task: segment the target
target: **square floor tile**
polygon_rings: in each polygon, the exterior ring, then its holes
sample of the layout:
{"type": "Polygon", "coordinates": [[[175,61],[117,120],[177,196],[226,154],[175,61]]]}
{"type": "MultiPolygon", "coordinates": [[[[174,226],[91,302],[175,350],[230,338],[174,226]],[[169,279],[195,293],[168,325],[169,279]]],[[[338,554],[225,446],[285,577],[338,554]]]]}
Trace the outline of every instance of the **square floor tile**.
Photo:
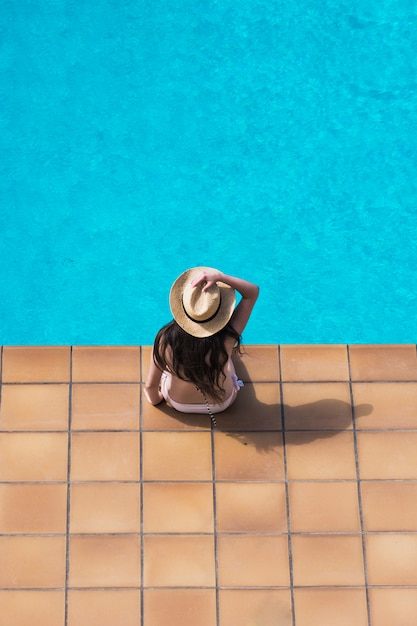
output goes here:
{"type": "Polygon", "coordinates": [[[365,589],[343,589],[332,588],[328,589],[295,589],[294,593],[295,601],[295,615],[297,626],[368,626],[367,605],[365,589]]]}
{"type": "Polygon", "coordinates": [[[213,489],[212,484],[206,483],[145,483],[143,489],[143,524],[145,533],[213,533],[214,529],[213,512],[213,489]]]}
{"type": "Polygon", "coordinates": [[[349,376],[347,350],[346,346],[342,345],[283,345],[280,349],[282,376],[283,381],[349,381],[349,376]]]}
{"type": "Polygon", "coordinates": [[[73,388],[72,409],[72,430],[133,430],[139,428],[139,385],[131,384],[75,384],[73,388]]]}
{"type": "Polygon", "coordinates": [[[65,537],[37,536],[0,536],[0,588],[62,588],[65,584],[66,561],[65,542],[65,537]]]}
{"type": "Polygon", "coordinates": [[[233,361],[239,378],[246,382],[278,382],[280,378],[278,351],[278,345],[243,345],[241,355],[233,354],[233,361]]]}
{"type": "Polygon", "coordinates": [[[380,382],[378,383],[353,383],[353,393],[355,408],[356,425],[358,429],[417,429],[417,383],[388,383],[380,382]]]}
{"type": "Polygon", "coordinates": [[[417,482],[377,481],[379,482],[362,482],[361,486],[362,492],[362,502],[365,531],[417,531],[417,482]]]}
{"type": "Polygon", "coordinates": [[[417,608],[417,588],[384,588],[382,589],[370,589],[369,592],[371,617],[372,623],[376,626],[391,626],[395,625],[402,626],[415,626],[416,622],[417,608]]]}
{"type": "Polygon", "coordinates": [[[97,347],[73,347],[73,382],[140,382],[140,351],[139,347],[134,347],[124,346],[120,347],[114,346],[101,346],[97,347]]]}
{"type": "Polygon", "coordinates": [[[67,490],[66,485],[56,484],[33,484],[29,485],[11,484],[0,484],[0,533],[32,533],[36,534],[47,533],[66,533],[67,490]]]}
{"type": "Polygon", "coordinates": [[[76,433],[72,434],[71,463],[71,477],[73,481],[139,481],[139,433],[114,433],[76,433]]]}
{"type": "Polygon", "coordinates": [[[17,383],[32,382],[40,382],[44,383],[57,382],[69,382],[70,378],[70,357],[71,355],[69,347],[43,347],[3,347],[2,383],[6,383],[19,382],[17,383]]]}
{"type": "Polygon", "coordinates": [[[152,353],[152,346],[141,346],[141,382],[145,382],[149,371],[151,355],[152,353]]]}
{"type": "Polygon", "coordinates": [[[65,384],[49,384],[45,385],[33,384],[26,384],[12,385],[4,384],[2,390],[0,421],[0,429],[16,431],[27,430],[68,430],[69,399],[69,386],[65,384]]]}
{"type": "Polygon", "coordinates": [[[284,535],[218,535],[218,560],[219,582],[220,587],[276,587],[289,585],[288,538],[284,535]]]}
{"type": "Polygon", "coordinates": [[[417,479],[417,432],[359,432],[358,437],[359,471],[362,479],[417,479]]]}
{"type": "Polygon", "coordinates": [[[254,430],[258,431],[265,430],[282,430],[282,422],[279,383],[246,383],[244,387],[240,390],[235,401],[226,411],[216,414],[217,428],[223,430],[254,430]]]}
{"type": "Polygon", "coordinates": [[[71,517],[70,528],[72,533],[138,533],[140,529],[140,487],[136,484],[111,484],[76,484],[71,486],[71,517]]]}
{"type": "Polygon", "coordinates": [[[291,531],[296,532],[360,532],[360,521],[358,495],[358,490],[356,482],[291,482],[289,486],[289,495],[291,522],[291,531]]]}
{"type": "Polygon", "coordinates": [[[174,480],[199,480],[212,480],[211,433],[179,432],[145,432],[143,436],[143,470],[144,480],[165,481],[174,480]]]}
{"type": "Polygon", "coordinates": [[[344,432],[326,431],[307,431],[303,432],[287,432],[286,437],[287,457],[288,477],[292,480],[326,480],[337,479],[352,480],[356,479],[356,467],[354,449],[353,433],[348,431],[344,432]]]}
{"type": "Polygon", "coordinates": [[[336,535],[327,534],[323,535],[293,535],[292,542],[294,581],[295,586],[363,586],[365,582],[361,537],[353,535],[336,535]]]}
{"type": "Polygon", "coordinates": [[[67,481],[67,475],[68,435],[63,433],[23,433],[0,433],[0,481],[67,481]]]}
{"type": "Polygon", "coordinates": [[[286,495],[284,483],[242,483],[217,483],[216,488],[217,531],[221,533],[248,533],[253,532],[264,533],[287,532],[287,524],[286,495]]]}
{"type": "Polygon", "coordinates": [[[216,476],[217,480],[226,480],[230,481],[243,480],[253,480],[262,481],[266,480],[277,481],[284,479],[284,471],[282,437],[281,433],[275,432],[244,432],[224,433],[218,431],[215,435],[215,450],[216,476]]]}
{"type": "Polygon", "coordinates": [[[144,535],[144,587],[214,587],[215,581],[214,541],[213,536],[194,536],[186,535],[168,536],[160,535],[156,536],[150,535],[144,535]]]}
{"type": "Polygon", "coordinates": [[[345,383],[283,383],[284,421],[286,430],[330,430],[334,429],[341,430],[352,428],[352,413],[349,384],[345,383]]]}
{"type": "Polygon", "coordinates": [[[415,345],[407,345],[353,345],[349,347],[350,356],[351,374],[352,380],[357,381],[376,381],[380,380],[391,381],[417,380],[417,357],[415,345]]]}
{"type": "Polygon", "coordinates": [[[72,536],[70,540],[70,560],[69,587],[140,587],[140,540],[138,536],[120,535],[96,535],[94,536],[72,536]]]}
{"type": "Polygon", "coordinates": [[[368,580],[370,585],[405,586],[417,586],[417,534],[369,534],[365,536],[366,538],[366,545],[368,580]]]}
{"type": "Polygon", "coordinates": [[[144,625],[149,626],[214,626],[216,623],[216,599],[214,590],[206,589],[145,589],[144,594],[144,625]]]}
{"type": "Polygon", "coordinates": [[[2,626],[37,626],[38,624],[44,626],[64,626],[65,620],[65,591],[45,590],[40,591],[28,590],[13,590],[11,591],[0,591],[0,608],[1,622],[2,626]]]}
{"type": "Polygon", "coordinates": [[[209,415],[197,414],[192,414],[182,413],[168,406],[165,401],[155,406],[151,405],[146,399],[142,388],[142,430],[158,431],[163,430],[169,431],[188,430],[206,431],[211,429],[211,424],[209,415]]]}
{"type": "Polygon", "coordinates": [[[107,589],[103,590],[95,589],[89,590],[69,590],[68,599],[68,626],[141,626],[140,600],[140,590],[113,590],[107,589]]]}
{"type": "Polygon", "coordinates": [[[223,626],[249,625],[274,626],[292,626],[291,605],[291,598],[289,590],[282,590],[262,589],[258,590],[252,589],[236,590],[228,589],[219,591],[220,623],[223,626]]]}

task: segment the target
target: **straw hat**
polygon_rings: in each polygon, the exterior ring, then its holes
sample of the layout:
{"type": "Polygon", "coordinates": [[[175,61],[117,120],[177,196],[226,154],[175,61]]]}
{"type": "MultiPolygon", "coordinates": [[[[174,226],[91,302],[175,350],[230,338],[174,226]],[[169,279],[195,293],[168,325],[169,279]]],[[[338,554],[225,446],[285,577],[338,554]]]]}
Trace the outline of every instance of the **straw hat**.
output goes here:
{"type": "Polygon", "coordinates": [[[170,293],[170,308],[175,320],[183,330],[196,337],[207,337],[213,335],[225,327],[232,315],[234,309],[236,298],[234,289],[228,285],[219,281],[203,293],[204,282],[192,288],[191,282],[205,270],[209,270],[213,268],[197,267],[188,270],[181,274],[172,285],[170,293]]]}

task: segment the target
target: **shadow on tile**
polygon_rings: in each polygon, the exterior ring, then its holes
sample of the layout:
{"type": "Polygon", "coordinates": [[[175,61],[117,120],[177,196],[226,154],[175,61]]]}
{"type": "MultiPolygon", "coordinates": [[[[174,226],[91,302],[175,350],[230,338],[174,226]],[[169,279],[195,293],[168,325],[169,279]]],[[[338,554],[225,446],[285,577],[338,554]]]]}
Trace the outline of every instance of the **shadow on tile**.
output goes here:
{"type": "MultiPolygon", "coordinates": [[[[287,432],[308,431],[315,433],[316,437],[327,437],[344,430],[351,430],[353,426],[351,405],[339,399],[330,397],[319,400],[296,405],[282,404],[284,419],[284,427],[287,432]]],[[[357,419],[372,413],[373,407],[369,404],[362,404],[355,407],[355,418],[357,419]]]]}
{"type": "MultiPolygon", "coordinates": [[[[283,383],[283,398],[281,398],[280,382],[253,382],[242,360],[239,364],[239,374],[246,382],[233,405],[224,412],[216,414],[216,425],[214,429],[237,439],[244,445],[253,445],[258,449],[268,450],[276,444],[269,445],[267,436],[259,437],[259,432],[293,431],[302,431],[306,434],[299,442],[305,443],[314,439],[330,437],[341,431],[352,429],[352,411],[349,386],[346,382],[283,383]],[[287,398],[292,404],[283,403],[287,398]]],[[[210,416],[203,415],[180,413],[163,403],[152,408],[156,430],[167,430],[210,429],[210,416]]],[[[359,419],[373,412],[373,404],[362,403],[355,406],[355,418],[359,419]]],[[[146,421],[147,427],[151,422],[150,416],[146,421]]]]}

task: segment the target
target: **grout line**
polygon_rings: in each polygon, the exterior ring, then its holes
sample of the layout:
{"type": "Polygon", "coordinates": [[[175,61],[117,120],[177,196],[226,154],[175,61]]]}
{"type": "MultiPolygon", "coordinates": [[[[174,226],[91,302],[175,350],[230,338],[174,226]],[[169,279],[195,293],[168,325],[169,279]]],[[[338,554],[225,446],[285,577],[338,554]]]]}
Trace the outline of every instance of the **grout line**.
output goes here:
{"type": "MultiPolygon", "coordinates": [[[[332,378],[312,379],[304,378],[302,379],[290,379],[282,381],[282,385],[294,385],[315,384],[319,385],[326,384],[332,384],[336,385],[347,384],[351,382],[355,384],[370,383],[384,384],[385,383],[413,383],[417,382],[417,378],[403,379],[394,378],[374,379],[351,379],[353,380],[338,378],[332,378]]],[[[273,383],[278,381],[252,381],[253,384],[266,383],[273,383]]]]}
{"type": "Polygon", "coordinates": [[[352,418],[355,461],[357,480],[357,487],[360,523],[362,544],[363,560],[364,574],[365,590],[367,609],[368,626],[371,626],[371,613],[369,591],[368,581],[367,562],[366,541],[365,537],[363,507],[361,486],[360,469],[357,434],[355,408],[353,390],[353,386],[351,378],[351,366],[349,344],[347,348],[348,365],[350,382],[349,381],[352,418]]]}
{"type": "Polygon", "coordinates": [[[210,420],[211,447],[212,461],[212,482],[213,504],[213,535],[214,551],[215,573],[215,590],[216,612],[216,625],[220,626],[220,609],[219,586],[219,574],[218,551],[217,515],[217,492],[216,471],[215,448],[215,432],[212,420],[210,420]]]}
{"type": "Polygon", "coordinates": [[[296,626],[295,604],[294,589],[293,555],[292,546],[291,520],[290,509],[289,491],[288,470],[287,460],[285,424],[283,390],[282,376],[281,351],[280,346],[278,346],[278,363],[280,375],[280,388],[281,422],[283,446],[283,453],[284,473],[285,483],[286,505],[287,526],[288,540],[289,566],[290,589],[292,616],[292,626],[296,626]]]}
{"type": "MultiPolygon", "coordinates": [[[[309,428],[308,429],[302,428],[288,428],[285,432],[292,433],[317,433],[317,438],[322,433],[328,433],[353,432],[353,428],[309,428]]],[[[66,433],[68,429],[40,429],[36,430],[32,429],[7,429],[1,430],[2,433],[11,434],[59,434],[66,433]]],[[[86,433],[90,434],[101,433],[113,434],[128,433],[137,433],[141,430],[137,428],[135,429],[72,429],[72,433],[82,434],[86,433]]],[[[417,432],[417,428],[356,428],[359,433],[412,433],[417,432]]],[[[217,427],[216,432],[231,434],[238,434],[243,433],[247,434],[272,433],[278,433],[282,432],[280,428],[272,429],[254,429],[250,430],[240,429],[224,429],[217,427]]],[[[155,429],[157,430],[144,429],[143,432],[148,433],[209,433],[209,430],[201,430],[183,429],[179,430],[165,429],[155,429]]]]}
{"type": "MultiPolygon", "coordinates": [[[[330,484],[341,483],[345,484],[358,483],[357,479],[290,479],[287,484],[330,484]]],[[[67,485],[67,481],[7,481],[1,480],[0,485],[5,486],[60,486],[67,485]]],[[[83,481],[71,481],[71,485],[132,485],[139,484],[137,480],[126,481],[98,480],[87,480],[83,481]]],[[[228,479],[216,481],[220,484],[251,484],[255,485],[270,484],[281,484],[286,482],[282,480],[254,480],[228,479]]],[[[213,483],[212,481],[190,480],[151,480],[142,482],[145,484],[161,484],[168,485],[183,484],[201,485],[213,483]]],[[[396,479],[360,479],[361,484],[367,483],[378,484],[384,483],[395,484],[417,484],[417,479],[400,478],[396,479]]]]}
{"type": "MultiPolygon", "coordinates": [[[[140,433],[140,428],[134,429],[72,429],[72,434],[107,434],[140,433]]],[[[290,428],[285,430],[288,433],[317,433],[317,438],[319,438],[321,433],[332,433],[353,432],[353,428],[333,428],[313,429],[315,428],[303,429],[290,428]]],[[[69,430],[66,428],[58,430],[46,429],[31,430],[27,429],[8,429],[0,430],[1,433],[8,434],[64,434],[69,430]]],[[[417,432],[417,428],[356,428],[357,432],[362,433],[413,433],[417,432]]],[[[275,433],[280,433],[282,429],[256,429],[248,430],[240,429],[238,430],[224,429],[217,427],[215,432],[233,434],[246,433],[244,434],[275,433]]],[[[154,430],[144,429],[143,433],[209,433],[209,430],[193,430],[189,429],[173,430],[162,429],[154,430]]]]}
{"type": "MultiPolygon", "coordinates": [[[[107,381],[72,381],[73,386],[128,386],[140,386],[142,383],[139,381],[114,381],[111,380],[107,381]]],[[[24,381],[7,381],[3,383],[9,386],[51,386],[68,385],[70,381],[66,380],[46,381],[29,380],[24,381]]]]}
{"type": "MultiPolygon", "coordinates": [[[[292,385],[298,385],[313,384],[317,385],[326,384],[333,384],[337,385],[350,383],[357,384],[416,384],[417,378],[403,379],[394,378],[374,379],[352,379],[351,381],[347,379],[319,379],[287,380],[283,381],[275,380],[257,380],[253,378],[249,380],[244,380],[245,385],[269,385],[273,384],[292,385]]],[[[110,380],[106,381],[100,380],[83,380],[78,381],[73,381],[73,386],[131,386],[135,385],[140,386],[144,384],[142,381],[134,380],[110,380]]],[[[48,386],[68,384],[68,380],[43,381],[41,380],[24,380],[22,381],[3,381],[3,385],[14,386],[20,386],[33,385],[48,386]]]]}
{"type": "Polygon", "coordinates": [[[72,363],[73,349],[71,345],[70,350],[70,376],[68,392],[69,392],[68,417],[68,444],[67,475],[67,507],[66,530],[66,561],[65,584],[65,626],[68,626],[69,578],[70,556],[70,522],[71,478],[71,444],[72,442],[71,437],[72,415],[72,363]]]}
{"type": "MultiPolygon", "coordinates": [[[[218,588],[221,590],[241,590],[245,591],[256,590],[289,590],[288,586],[281,585],[273,586],[248,586],[237,585],[233,586],[222,586],[218,588]]],[[[95,587],[89,586],[85,587],[75,586],[70,588],[71,591],[138,591],[138,587],[127,586],[117,587],[107,587],[99,586],[95,587]]],[[[214,590],[213,586],[204,586],[200,585],[196,586],[156,586],[152,585],[144,588],[151,591],[167,590],[214,590]]],[[[64,591],[64,587],[0,587],[0,591],[16,592],[23,591],[41,591],[46,593],[56,591],[64,591]]],[[[334,589],[362,590],[364,586],[356,585],[316,585],[313,587],[306,585],[296,585],[294,589],[318,589],[322,590],[327,589],[333,590],[334,589]]],[[[390,585],[370,585],[370,589],[417,589],[417,585],[390,585]]]]}
{"type": "MultiPolygon", "coordinates": [[[[139,389],[140,398],[139,396],[139,478],[140,500],[140,624],[144,626],[144,604],[145,600],[144,595],[144,568],[145,564],[144,545],[144,494],[143,489],[144,485],[143,474],[143,392],[142,383],[139,389]]],[[[143,355],[142,346],[140,346],[140,380],[142,381],[143,367],[142,361],[143,359],[143,355]]]]}
{"type": "MultiPolygon", "coordinates": [[[[240,537],[244,536],[259,537],[283,537],[287,535],[287,532],[257,531],[222,531],[217,533],[217,537],[240,537]]],[[[340,536],[358,537],[364,534],[360,531],[292,531],[291,536],[329,536],[333,537],[340,536]]],[[[90,531],[88,532],[77,532],[71,533],[71,537],[138,537],[138,532],[96,532],[90,531]]],[[[213,537],[213,532],[147,532],[145,537],[213,537]]],[[[55,533],[51,532],[3,532],[0,537],[66,537],[66,532],[59,532],[55,533]]],[[[416,531],[412,530],[376,530],[374,531],[367,531],[365,535],[376,536],[416,536],[416,531]]],[[[298,586],[294,584],[294,589],[298,586]]]]}

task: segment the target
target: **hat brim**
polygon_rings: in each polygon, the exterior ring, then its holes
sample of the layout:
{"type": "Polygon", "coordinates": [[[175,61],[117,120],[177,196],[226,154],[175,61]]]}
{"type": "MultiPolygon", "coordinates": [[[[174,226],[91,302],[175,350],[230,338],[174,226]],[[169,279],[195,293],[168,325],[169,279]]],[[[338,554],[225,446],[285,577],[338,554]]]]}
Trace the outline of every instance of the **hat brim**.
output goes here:
{"type": "Polygon", "coordinates": [[[188,317],[183,307],[182,297],[185,286],[205,270],[212,269],[207,267],[202,266],[187,270],[176,279],[171,288],[169,299],[171,311],[174,318],[181,328],[191,335],[202,338],[214,335],[226,326],[233,313],[236,301],[236,295],[234,289],[225,283],[219,281],[216,283],[220,290],[221,300],[219,309],[215,317],[205,322],[196,322],[188,317]]]}

